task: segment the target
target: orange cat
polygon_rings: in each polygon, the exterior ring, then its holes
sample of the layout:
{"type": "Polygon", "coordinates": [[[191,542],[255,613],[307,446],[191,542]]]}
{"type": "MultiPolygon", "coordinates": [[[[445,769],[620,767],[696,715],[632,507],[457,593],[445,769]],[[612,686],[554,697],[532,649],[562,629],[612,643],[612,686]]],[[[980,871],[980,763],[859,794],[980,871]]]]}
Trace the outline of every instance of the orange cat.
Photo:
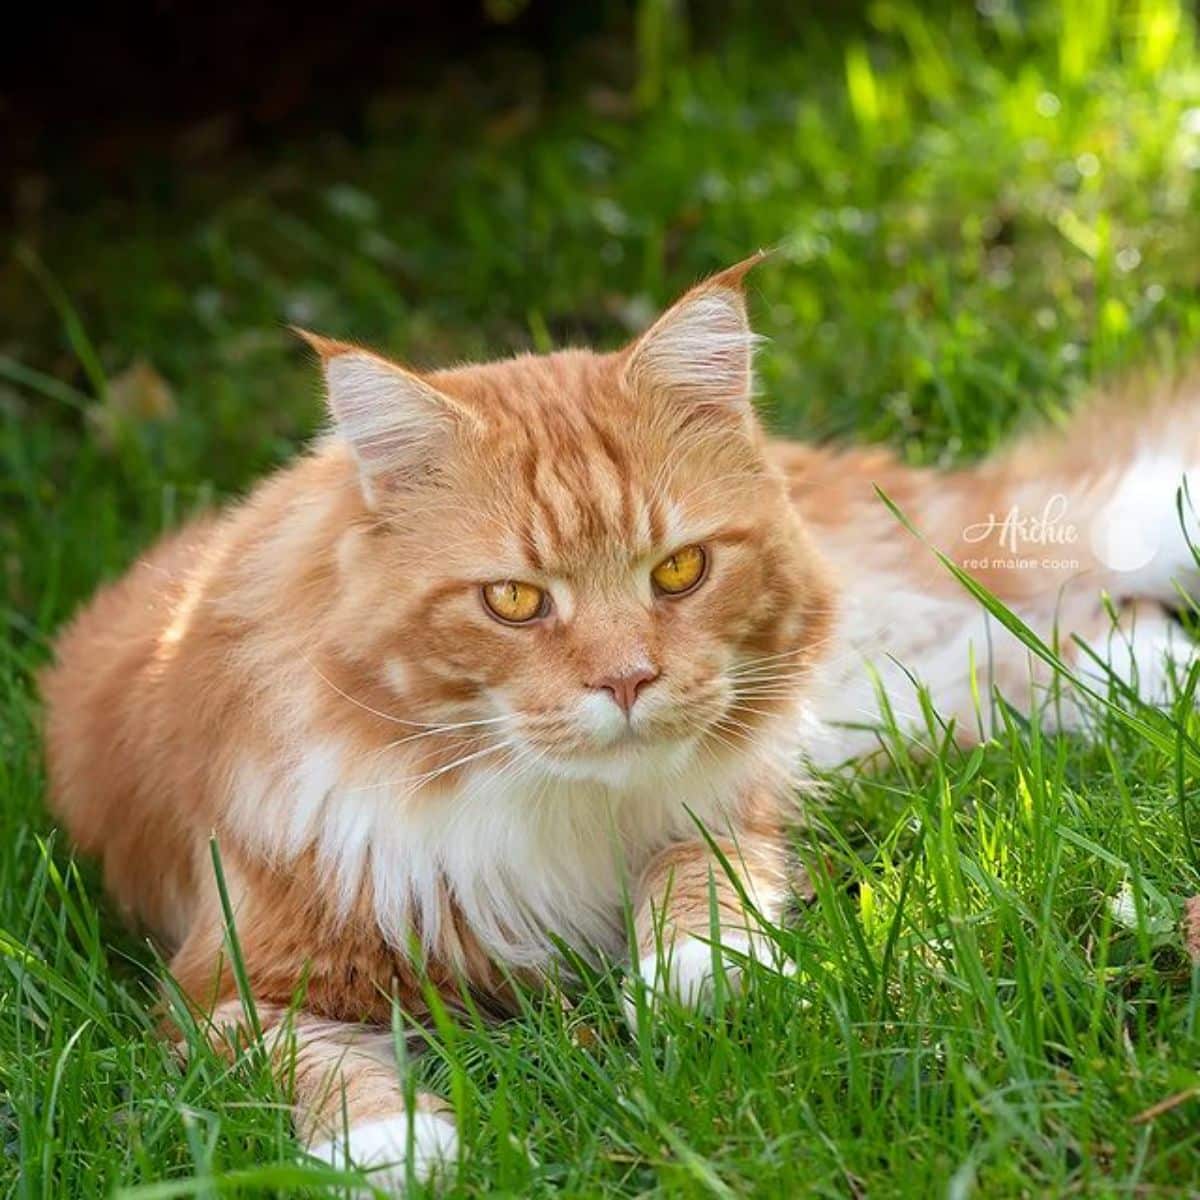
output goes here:
{"type": "MultiPolygon", "coordinates": [[[[607,955],[623,953],[623,898],[632,896],[642,974],[650,986],[700,1004],[711,985],[710,886],[715,887],[733,983],[757,928],[695,823],[703,822],[765,917],[778,918],[787,888],[780,825],[791,809],[789,781],[804,756],[834,760],[872,748],[877,683],[902,717],[913,706],[909,667],[966,734],[979,731],[966,669],[972,641],[983,679],[1028,700],[1030,660],[932,560],[875,498],[876,481],[928,532],[1048,635],[1056,622],[1104,649],[1108,626],[1099,589],[1168,601],[1171,576],[1192,566],[1173,520],[1174,488],[1198,448],[1194,422],[1142,421],[1148,459],[1129,435],[1093,455],[1031,446],[973,470],[942,475],[906,470],[880,451],[840,451],[767,442],[750,407],[752,343],[741,288],[745,263],[691,290],[632,346],[613,354],[570,351],[418,375],[358,347],[310,337],[323,362],[334,430],[314,451],[260,486],[247,501],[171,536],[96,598],[63,635],[45,681],[52,805],[81,849],[102,857],[107,885],[126,913],[172,948],[172,972],[218,1036],[241,1021],[208,850],[216,831],[256,1008],[293,1093],[299,1137],[317,1157],[382,1169],[373,1181],[402,1189],[407,1165],[422,1177],[457,1153],[454,1120],[443,1100],[423,1094],[408,1114],[386,1036],[393,996],[419,1016],[423,973],[450,998],[465,986],[496,1012],[511,1001],[506,975],[535,982],[552,962],[554,937],[607,955]],[[1011,570],[996,561],[1033,528],[1025,509],[1059,532],[1054,562],[1011,570]],[[1158,567],[1119,571],[1152,516],[1158,567]],[[1098,512],[1119,537],[1081,533],[1098,512]]],[[[1165,676],[1166,612],[1155,606],[1139,621],[1127,668],[1165,676]]]]}

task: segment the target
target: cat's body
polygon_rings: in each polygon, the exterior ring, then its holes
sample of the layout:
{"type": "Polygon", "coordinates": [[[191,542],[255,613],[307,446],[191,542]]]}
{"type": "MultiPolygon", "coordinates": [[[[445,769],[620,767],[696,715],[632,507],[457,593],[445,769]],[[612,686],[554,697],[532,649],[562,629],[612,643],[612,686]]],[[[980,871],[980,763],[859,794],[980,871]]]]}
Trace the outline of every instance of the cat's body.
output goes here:
{"type": "MultiPolygon", "coordinates": [[[[1004,554],[1002,517],[1065,494],[1076,536],[1047,551],[1070,566],[976,571],[1044,636],[1056,628],[1103,647],[1109,624],[1099,592],[1154,604],[1145,620],[1164,625],[1170,578],[1191,564],[1172,515],[1178,476],[1200,458],[1199,423],[1171,414],[1161,448],[1181,470],[1153,472],[1164,553],[1155,570],[1111,572],[1089,532],[1120,480],[1143,470],[1137,446],[1114,443],[1078,460],[1036,447],[949,477],[907,470],[879,451],[835,451],[763,441],[748,404],[750,344],[736,269],[693,291],[634,346],[616,356],[571,352],[416,377],[357,349],[319,340],[339,435],[259,487],[248,502],[168,538],[90,605],[64,635],[45,681],[52,802],[79,847],[102,858],[108,886],[126,912],[173,949],[172,969],[186,994],[220,1026],[241,1020],[210,860],[210,835],[218,839],[251,985],[267,1030],[291,1022],[296,1056],[282,1069],[294,1085],[299,1133],[323,1158],[374,1163],[403,1158],[410,1119],[418,1173],[453,1152],[454,1124],[433,1096],[405,1116],[401,1086],[374,1027],[387,1027],[394,997],[420,1015],[423,972],[451,998],[465,982],[486,1007],[505,1009],[508,972],[531,979],[552,964],[554,940],[622,955],[625,902],[632,899],[645,977],[695,1001],[711,980],[710,887],[715,887],[727,947],[754,949],[754,925],[696,825],[704,823],[765,915],[775,918],[787,893],[780,827],[791,809],[790,779],[805,755],[831,761],[872,749],[878,709],[872,663],[900,716],[914,709],[912,683],[892,658],[931,682],[935,700],[969,738],[979,730],[966,664],[973,641],[984,695],[993,681],[1017,703],[1029,698],[1030,657],[1008,634],[989,642],[979,607],[877,500],[877,483],[935,543],[963,563],[1004,554]],[[302,983],[302,1008],[286,1015],[302,983]]],[[[1157,642],[1137,666],[1162,672],[1157,642]]]]}
{"type": "Polygon", "coordinates": [[[912,470],[878,448],[834,448],[775,443],[770,456],[787,474],[791,496],[828,568],[839,599],[828,647],[810,699],[816,723],[804,747],[814,762],[833,765],[878,750],[882,691],[901,731],[929,739],[914,681],[920,680],[940,717],[954,721],[958,741],[974,741],[993,732],[995,692],[1022,709],[1037,704],[1043,721],[1074,730],[1087,720],[1070,689],[1049,691],[1054,673],[987,613],[929,548],[935,548],[982,583],[1097,692],[1106,693],[1114,676],[1154,702],[1163,701],[1194,651],[1173,615],[1186,595],[1200,595],[1200,568],[1188,542],[1196,543],[1195,501],[1200,463],[1200,382],[1191,379],[1153,382],[1090,400],[1063,430],[1036,432],[979,465],[952,471],[912,470]],[[929,545],[907,531],[878,493],[883,492],[929,545]]]}

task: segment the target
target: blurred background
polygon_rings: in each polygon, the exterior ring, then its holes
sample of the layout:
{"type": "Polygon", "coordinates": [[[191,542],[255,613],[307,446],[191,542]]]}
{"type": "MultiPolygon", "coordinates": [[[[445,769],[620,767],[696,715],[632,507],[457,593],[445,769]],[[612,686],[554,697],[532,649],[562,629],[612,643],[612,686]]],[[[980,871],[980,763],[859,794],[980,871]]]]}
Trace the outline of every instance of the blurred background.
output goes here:
{"type": "MultiPolygon", "coordinates": [[[[619,346],[696,279],[767,245],[779,252],[750,277],[764,416],[780,432],[885,442],[913,463],[957,464],[987,452],[1021,425],[1058,420],[1088,390],[1119,374],[1182,369],[1200,341],[1200,56],[1194,0],[412,0],[344,0],[325,6],[116,1],[102,6],[10,5],[0,35],[0,1194],[106,1198],[145,1181],[139,1196],[261,1194],[272,1170],[295,1196],[288,1109],[254,1064],[195,1060],[185,1076],[149,1015],[157,958],[104,904],[94,864],[77,873],[45,812],[37,676],[61,622],[162,533],[297,454],[322,423],[318,373],[288,323],[372,344],[419,367],[574,343],[619,346]]],[[[600,1004],[548,1005],[492,1038],[461,1030],[422,1068],[473,1129],[461,1194],[847,1196],[1197,1195],[1199,972],[1176,943],[1174,906],[1200,889],[1185,797],[1193,795],[1179,715],[1170,726],[1106,717],[1096,745],[1043,741],[1018,718],[986,755],[913,756],[888,739],[894,772],[822,784],[803,834],[819,897],[796,937],[804,991],[752,989],[750,1020],[690,1023],[633,1053],[600,1004]]]]}
{"type": "Polygon", "coordinates": [[[1200,170],[1200,69],[1193,6],[1174,0],[876,0],[870,3],[685,0],[450,0],[394,5],[348,0],[315,16],[255,3],[223,8],[163,0],[81,12],[28,9],[0,52],[0,166],[5,234],[0,262],[0,581],[11,625],[28,633],[51,625],[162,528],[296,452],[321,419],[314,371],[286,323],[372,343],[418,366],[569,343],[617,344],[644,326],[656,309],[697,278],[764,245],[782,250],[752,281],[754,320],[770,340],[762,357],[764,409],[778,428],[814,436],[888,440],[913,461],[953,462],[982,452],[1022,420],[1052,416],[1086,383],[1134,364],[1181,362],[1200,330],[1197,181],[1200,170]]]}

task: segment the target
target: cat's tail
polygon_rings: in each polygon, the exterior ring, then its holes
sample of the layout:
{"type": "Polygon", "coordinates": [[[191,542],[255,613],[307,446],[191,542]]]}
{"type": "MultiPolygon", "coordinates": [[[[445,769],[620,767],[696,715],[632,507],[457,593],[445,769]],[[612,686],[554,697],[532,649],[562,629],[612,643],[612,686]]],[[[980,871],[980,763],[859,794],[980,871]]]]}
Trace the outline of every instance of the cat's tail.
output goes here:
{"type": "Polygon", "coordinates": [[[998,590],[1019,593],[1069,579],[1083,579],[1121,601],[1150,598],[1166,605],[1178,604],[1183,593],[1200,598],[1200,568],[1193,547],[1200,552],[1200,373],[1166,385],[1128,385],[1082,406],[1061,429],[1023,439],[981,466],[951,475],[967,516],[959,530],[942,528],[954,540],[953,552],[966,567],[1007,585],[998,590]]]}

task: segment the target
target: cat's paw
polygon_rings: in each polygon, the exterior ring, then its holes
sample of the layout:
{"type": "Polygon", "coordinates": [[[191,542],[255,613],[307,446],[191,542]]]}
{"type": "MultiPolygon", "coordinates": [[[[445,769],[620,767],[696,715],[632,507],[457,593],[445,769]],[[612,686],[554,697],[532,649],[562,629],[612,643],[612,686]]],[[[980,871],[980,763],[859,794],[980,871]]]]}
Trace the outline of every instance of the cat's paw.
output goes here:
{"type": "Polygon", "coordinates": [[[400,1113],[351,1126],[345,1136],[315,1144],[307,1150],[310,1155],[339,1169],[359,1169],[365,1174],[371,1186],[396,1196],[405,1195],[409,1176],[409,1127],[412,1131],[411,1154],[412,1178],[422,1182],[429,1180],[435,1173],[444,1173],[457,1157],[458,1135],[456,1127],[449,1117],[437,1113],[417,1112],[412,1114],[400,1113]]]}
{"type": "MultiPolygon", "coordinates": [[[[642,957],[637,971],[650,998],[667,996],[688,1007],[702,1010],[710,1005],[716,988],[713,949],[709,941],[689,935],[679,937],[662,955],[654,951],[642,957]]],[[[722,954],[723,979],[729,993],[737,995],[742,985],[743,969],[741,959],[753,954],[754,944],[747,934],[726,932],[722,934],[721,950],[735,952],[722,954]]],[[[627,991],[624,1001],[627,1020],[635,1032],[637,1027],[637,1005],[634,991],[627,991]]]]}

